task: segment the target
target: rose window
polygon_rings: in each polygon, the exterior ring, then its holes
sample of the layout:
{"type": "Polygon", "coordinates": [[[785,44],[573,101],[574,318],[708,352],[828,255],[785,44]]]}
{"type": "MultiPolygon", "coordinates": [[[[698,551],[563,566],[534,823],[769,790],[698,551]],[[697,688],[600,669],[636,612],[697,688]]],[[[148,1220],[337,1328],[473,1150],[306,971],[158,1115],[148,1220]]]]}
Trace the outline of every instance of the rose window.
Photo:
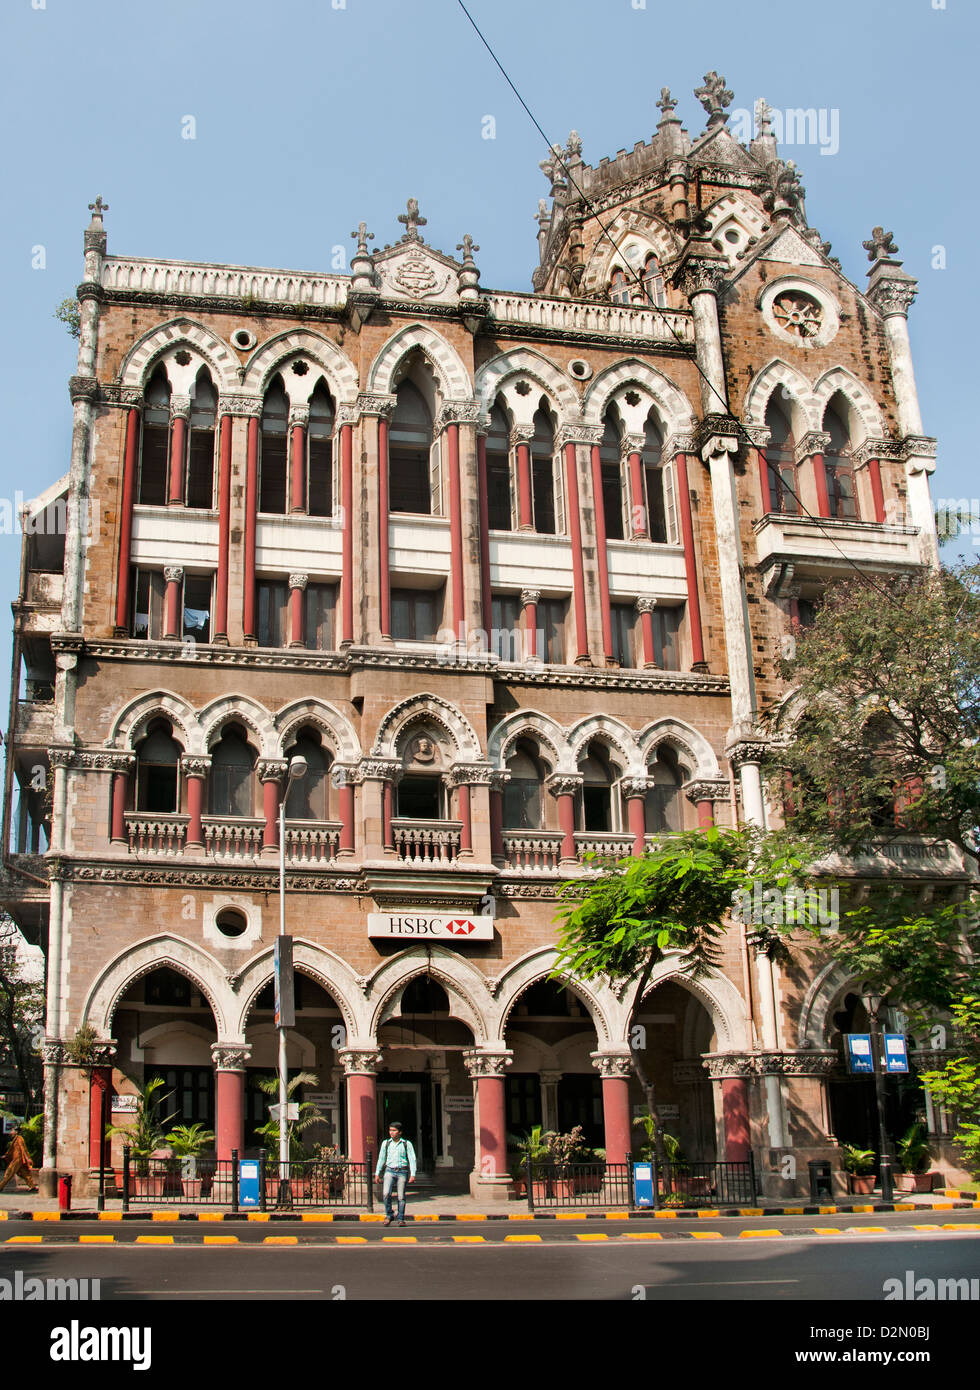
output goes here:
{"type": "Polygon", "coordinates": [[[773,302],[772,312],[775,320],[783,330],[802,340],[806,340],[816,337],[822,325],[822,310],[820,305],[813,297],[797,291],[788,291],[777,296],[773,302]]]}

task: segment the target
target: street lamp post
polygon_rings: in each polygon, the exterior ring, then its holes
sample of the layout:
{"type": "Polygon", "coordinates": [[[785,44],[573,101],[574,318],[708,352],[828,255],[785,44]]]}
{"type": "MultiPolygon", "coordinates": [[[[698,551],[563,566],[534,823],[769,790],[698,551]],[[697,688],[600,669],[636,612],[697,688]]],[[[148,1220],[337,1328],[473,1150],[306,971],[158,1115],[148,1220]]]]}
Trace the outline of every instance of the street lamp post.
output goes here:
{"type": "MultiPolygon", "coordinates": [[[[280,1015],[278,1023],[279,1139],[279,1189],[281,1194],[289,1176],[289,1134],[287,1120],[287,1028],[280,1015]]],[[[289,761],[286,780],[279,807],[279,889],[280,909],[279,938],[285,938],[285,808],[291,783],[305,776],[308,766],[305,758],[298,756],[289,761]]]]}
{"type": "Polygon", "coordinates": [[[881,1197],[883,1203],[891,1203],[894,1198],[894,1183],[885,1122],[884,1088],[882,1067],[884,1060],[881,1031],[879,1021],[879,1013],[884,997],[866,983],[862,991],[862,1001],[870,1019],[872,1039],[872,1059],[875,1087],[879,1133],[881,1197]]]}

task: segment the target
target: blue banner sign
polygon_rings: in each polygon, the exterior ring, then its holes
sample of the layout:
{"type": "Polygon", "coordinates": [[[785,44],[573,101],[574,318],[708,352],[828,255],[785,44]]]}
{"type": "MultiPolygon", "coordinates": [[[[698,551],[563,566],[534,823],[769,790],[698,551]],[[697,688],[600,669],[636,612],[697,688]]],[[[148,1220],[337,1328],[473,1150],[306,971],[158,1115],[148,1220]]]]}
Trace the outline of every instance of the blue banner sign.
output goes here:
{"type": "Polygon", "coordinates": [[[874,1061],[870,1034],[845,1034],[847,1047],[848,1069],[853,1074],[874,1074],[874,1061]]]}
{"type": "Polygon", "coordinates": [[[887,1074],[907,1074],[909,1070],[907,1043],[905,1035],[896,1033],[884,1033],[886,1066],[885,1070],[887,1074]]]}

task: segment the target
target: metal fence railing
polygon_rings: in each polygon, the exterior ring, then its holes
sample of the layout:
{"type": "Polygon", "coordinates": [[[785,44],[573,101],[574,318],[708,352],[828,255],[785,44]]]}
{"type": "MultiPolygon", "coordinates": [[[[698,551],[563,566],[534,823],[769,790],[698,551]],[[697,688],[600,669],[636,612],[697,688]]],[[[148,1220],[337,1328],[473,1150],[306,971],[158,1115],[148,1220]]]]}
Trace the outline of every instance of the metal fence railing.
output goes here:
{"type": "Polygon", "coordinates": [[[563,1207],[631,1206],[630,1167],[626,1162],[620,1164],[594,1161],[560,1165],[549,1163],[532,1163],[528,1165],[527,1184],[527,1202],[530,1210],[563,1207]]]}
{"type": "MultiPolygon", "coordinates": [[[[122,1181],[123,1210],[152,1205],[225,1207],[236,1213],[240,1208],[239,1167],[238,1151],[232,1151],[232,1159],[198,1158],[166,1158],[134,1159],[128,1147],[123,1149],[122,1181]]],[[[373,1208],[370,1154],[365,1162],[338,1159],[291,1161],[281,1173],[279,1163],[261,1156],[259,1160],[259,1209],[265,1211],[331,1208],[373,1208]]]]}
{"type": "MultiPolygon", "coordinates": [[[[627,1157],[623,1163],[591,1162],[560,1165],[552,1163],[530,1163],[527,1170],[527,1199],[529,1210],[558,1208],[635,1207],[633,1160],[627,1157]]],[[[730,1206],[756,1206],[758,1193],[754,1165],[751,1158],[739,1162],[689,1161],[666,1163],[652,1160],[654,1204],[656,1208],[712,1208],[730,1206]]]]}
{"type": "Polygon", "coordinates": [[[694,1208],[709,1208],[731,1206],[756,1206],[758,1193],[753,1159],[748,1160],[724,1162],[705,1161],[653,1162],[655,1203],[659,1207],[694,1208]]]}

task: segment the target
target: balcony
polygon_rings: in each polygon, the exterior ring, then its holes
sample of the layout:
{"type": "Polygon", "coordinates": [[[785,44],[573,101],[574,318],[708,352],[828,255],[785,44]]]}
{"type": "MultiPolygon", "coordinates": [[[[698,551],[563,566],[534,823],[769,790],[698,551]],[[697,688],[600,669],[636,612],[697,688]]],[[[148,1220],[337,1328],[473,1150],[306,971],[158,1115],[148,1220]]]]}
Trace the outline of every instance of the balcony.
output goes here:
{"type": "Polygon", "coordinates": [[[188,815],[172,814],[127,813],[124,817],[130,853],[163,857],[179,857],[183,852],[189,819],[188,815]]]}
{"type": "Polygon", "coordinates": [[[209,857],[224,862],[239,862],[253,859],[261,853],[264,833],[264,820],[260,818],[207,816],[202,818],[205,848],[209,857]]]}
{"type": "Polygon", "coordinates": [[[823,582],[838,575],[852,573],[852,561],[879,571],[907,570],[922,564],[917,528],[860,521],[817,520],[809,518],[771,513],[754,522],[758,567],[765,572],[781,565],[793,565],[795,581],[810,578],[823,582]]]}
{"type": "Polygon", "coordinates": [[[63,573],[44,571],[29,571],[27,578],[25,601],[40,608],[60,610],[63,598],[64,578],[63,573]]]}
{"type": "Polygon", "coordinates": [[[41,686],[31,690],[31,682],[28,682],[28,694],[35,697],[24,700],[18,700],[16,708],[15,737],[18,746],[29,746],[47,748],[54,742],[53,728],[54,720],[53,686],[41,686]],[[42,698],[50,692],[49,698],[42,698]]]}
{"type": "Polygon", "coordinates": [[[557,872],[560,859],[563,836],[559,831],[503,831],[504,851],[504,868],[524,873],[548,873],[557,872]]]}
{"type": "Polygon", "coordinates": [[[462,823],[453,821],[438,821],[398,818],[391,821],[394,847],[399,858],[410,867],[434,867],[443,868],[457,861],[461,842],[462,823]]]}
{"type": "Polygon", "coordinates": [[[634,841],[632,834],[621,832],[576,832],[575,837],[576,850],[579,861],[583,862],[585,854],[595,854],[599,859],[617,860],[631,855],[634,841]]]}
{"type": "MultiPolygon", "coordinates": [[[[202,817],[205,851],[208,858],[219,863],[252,863],[262,854],[265,822],[262,818],[217,816],[202,817]]],[[[125,821],[130,853],[163,858],[180,857],[185,851],[190,816],[180,813],[166,814],[126,813],[125,821]]],[[[285,862],[291,867],[319,867],[333,864],[336,860],[342,828],[340,822],[286,822],[285,862]]]]}

